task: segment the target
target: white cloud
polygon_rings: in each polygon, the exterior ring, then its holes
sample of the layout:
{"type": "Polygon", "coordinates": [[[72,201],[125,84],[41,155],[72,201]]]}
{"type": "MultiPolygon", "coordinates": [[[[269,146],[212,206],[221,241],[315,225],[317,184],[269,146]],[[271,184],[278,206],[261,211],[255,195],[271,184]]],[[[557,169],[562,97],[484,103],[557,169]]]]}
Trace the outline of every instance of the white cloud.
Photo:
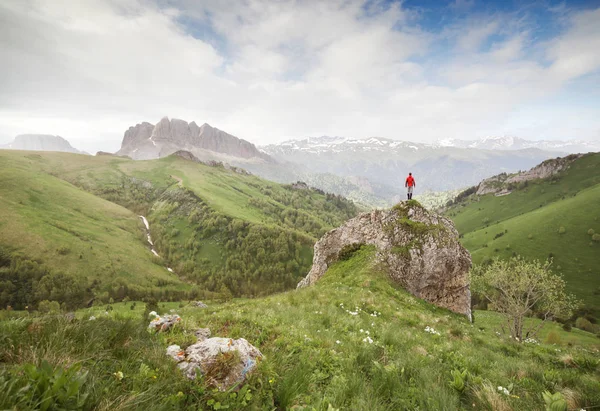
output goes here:
{"type": "MultiPolygon", "coordinates": [[[[569,15],[565,33],[544,43],[533,43],[533,35],[522,22],[513,22],[510,15],[468,16],[438,34],[419,25],[419,16],[396,3],[335,0],[324,2],[300,1],[168,1],[165,7],[140,0],[54,0],[4,0],[0,5],[0,137],[6,140],[26,131],[59,134],[84,150],[117,150],[125,128],[142,121],[157,122],[163,115],[209,123],[245,139],[260,143],[318,134],[344,135],[351,137],[380,136],[426,141],[444,137],[474,138],[484,134],[502,133],[517,123],[509,121],[519,107],[549,97],[576,78],[597,71],[600,65],[599,9],[569,15]],[[181,23],[182,16],[213,33],[219,41],[211,45],[210,39],[195,39],[181,23]]],[[[560,137],[541,125],[547,117],[538,109],[531,127],[517,126],[531,136],[560,137]]],[[[573,130],[573,134],[598,134],[589,120],[590,128],[573,130]]],[[[564,127],[557,127],[563,137],[574,122],[570,113],[564,127]]],[[[580,116],[592,116],[593,112],[583,111],[580,116]]]]}

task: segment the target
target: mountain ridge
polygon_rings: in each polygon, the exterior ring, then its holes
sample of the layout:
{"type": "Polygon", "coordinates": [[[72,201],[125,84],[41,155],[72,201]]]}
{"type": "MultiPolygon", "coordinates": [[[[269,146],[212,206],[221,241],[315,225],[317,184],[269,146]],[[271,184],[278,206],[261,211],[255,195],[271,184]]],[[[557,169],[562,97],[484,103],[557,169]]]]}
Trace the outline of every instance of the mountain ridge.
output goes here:
{"type": "Polygon", "coordinates": [[[189,123],[184,120],[173,118],[164,117],[155,125],[148,122],[143,122],[130,127],[125,131],[120,150],[115,154],[120,155],[126,155],[136,160],[146,160],[164,157],[180,150],[188,151],[201,159],[218,159],[223,156],[228,156],[241,161],[257,161],[272,162],[273,160],[266,154],[257,149],[255,145],[245,140],[236,137],[206,123],[199,126],[193,121],[189,123]]]}
{"type": "Polygon", "coordinates": [[[0,149],[22,150],[33,151],[48,151],[67,152],[79,154],[89,154],[73,147],[68,140],[58,135],[42,134],[22,134],[16,136],[12,142],[4,145],[0,145],[0,149]]]}

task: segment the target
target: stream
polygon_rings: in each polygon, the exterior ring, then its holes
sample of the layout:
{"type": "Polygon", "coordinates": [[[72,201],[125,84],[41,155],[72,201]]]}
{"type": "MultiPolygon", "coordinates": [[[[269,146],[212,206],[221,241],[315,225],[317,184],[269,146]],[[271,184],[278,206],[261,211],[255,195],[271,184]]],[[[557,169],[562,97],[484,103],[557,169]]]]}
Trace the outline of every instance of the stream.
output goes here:
{"type": "MultiPolygon", "coordinates": [[[[145,216],[140,215],[139,217],[141,218],[145,226],[146,230],[147,240],[151,247],[151,251],[155,256],[160,257],[160,256],[154,248],[154,246],[150,233],[150,228],[149,223],[145,216]]],[[[166,268],[169,272],[174,273],[174,272],[170,267],[166,267],[166,268]]]]}

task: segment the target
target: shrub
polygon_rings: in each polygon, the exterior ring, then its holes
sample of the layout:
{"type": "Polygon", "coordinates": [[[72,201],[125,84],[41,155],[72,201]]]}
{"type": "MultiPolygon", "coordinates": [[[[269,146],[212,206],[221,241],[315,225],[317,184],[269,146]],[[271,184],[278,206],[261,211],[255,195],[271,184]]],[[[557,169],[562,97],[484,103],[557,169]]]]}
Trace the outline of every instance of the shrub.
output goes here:
{"type": "Polygon", "coordinates": [[[564,331],[571,332],[572,328],[572,324],[570,322],[566,322],[562,327],[564,331]]]}
{"type": "Polygon", "coordinates": [[[600,242],[600,234],[596,233],[592,236],[592,240],[596,242],[600,242]]]}
{"type": "Polygon", "coordinates": [[[587,231],[588,235],[593,236],[595,233],[595,231],[591,228],[587,231]]]}
{"type": "Polygon", "coordinates": [[[566,230],[564,226],[562,226],[558,229],[558,233],[561,234],[567,233],[566,232],[566,230]]]}
{"type": "Polygon", "coordinates": [[[528,236],[529,241],[530,240],[533,239],[533,234],[530,233],[528,236]]]}
{"type": "Polygon", "coordinates": [[[553,330],[549,332],[546,338],[546,343],[549,344],[559,344],[561,343],[561,339],[560,335],[555,331],[553,330]]]}
{"type": "Polygon", "coordinates": [[[60,312],[60,305],[57,301],[53,301],[44,300],[40,302],[38,306],[38,310],[43,313],[56,313],[60,312]]]}
{"type": "Polygon", "coordinates": [[[592,323],[587,319],[583,317],[578,317],[575,323],[575,326],[580,329],[590,332],[594,332],[594,327],[592,323]]]}
{"type": "Polygon", "coordinates": [[[350,259],[355,252],[359,250],[365,244],[361,243],[354,243],[346,245],[339,251],[338,256],[338,260],[340,261],[344,261],[350,259]]]}
{"type": "Polygon", "coordinates": [[[63,246],[59,247],[56,250],[59,255],[67,255],[70,251],[69,247],[63,246]]]}

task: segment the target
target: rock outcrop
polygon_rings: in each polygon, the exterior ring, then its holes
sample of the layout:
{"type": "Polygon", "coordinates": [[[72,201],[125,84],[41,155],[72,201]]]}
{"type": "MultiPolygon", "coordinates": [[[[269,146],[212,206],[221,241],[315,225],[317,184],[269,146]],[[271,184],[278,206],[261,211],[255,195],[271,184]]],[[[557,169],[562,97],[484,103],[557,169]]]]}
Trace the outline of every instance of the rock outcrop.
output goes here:
{"type": "Polygon", "coordinates": [[[145,122],[129,128],[124,135],[121,148],[116,154],[125,155],[137,160],[143,160],[161,158],[182,150],[190,152],[201,161],[220,160],[225,160],[229,157],[234,159],[273,162],[272,158],[255,147],[252,143],[238,138],[223,131],[206,124],[199,126],[194,122],[188,123],[183,120],[164,117],[155,125],[145,122]]]}
{"type": "Polygon", "coordinates": [[[3,146],[0,146],[0,148],[18,150],[46,151],[67,152],[81,154],[88,154],[74,148],[67,140],[59,136],[40,134],[25,134],[16,136],[13,142],[3,146]]]}
{"type": "Polygon", "coordinates": [[[348,221],[340,227],[329,232],[315,244],[313,265],[308,275],[298,284],[299,288],[313,284],[323,276],[330,265],[335,262],[344,251],[360,244],[373,245],[377,248],[376,259],[386,270],[390,278],[400,284],[411,293],[434,304],[471,317],[469,280],[468,273],[471,266],[471,258],[469,252],[459,243],[457,230],[449,219],[429,212],[414,200],[400,203],[389,210],[377,210],[362,214],[348,221]]]}
{"type": "Polygon", "coordinates": [[[534,167],[529,170],[510,175],[505,173],[500,174],[481,181],[476,192],[477,195],[483,195],[493,193],[499,193],[503,191],[508,191],[509,185],[539,179],[545,179],[553,176],[569,168],[572,162],[583,156],[585,154],[573,154],[565,157],[552,159],[547,160],[534,167]]]}

